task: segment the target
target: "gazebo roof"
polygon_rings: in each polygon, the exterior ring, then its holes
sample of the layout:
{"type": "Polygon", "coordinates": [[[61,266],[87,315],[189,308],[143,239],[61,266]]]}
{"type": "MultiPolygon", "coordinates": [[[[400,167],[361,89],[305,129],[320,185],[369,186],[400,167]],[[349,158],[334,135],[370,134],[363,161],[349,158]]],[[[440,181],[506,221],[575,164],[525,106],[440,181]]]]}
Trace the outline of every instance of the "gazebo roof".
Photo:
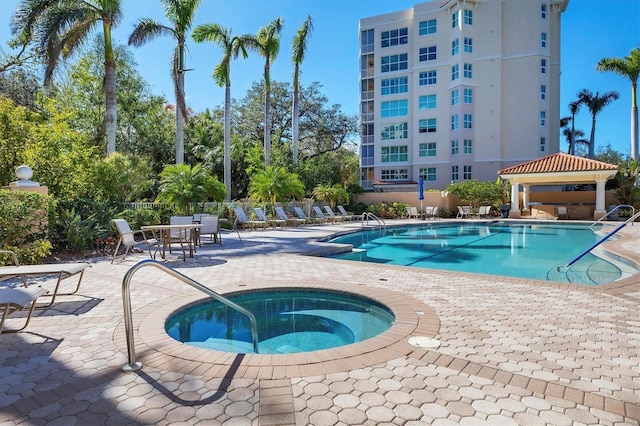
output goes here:
{"type": "Polygon", "coordinates": [[[506,179],[513,183],[541,185],[569,184],[592,183],[609,179],[615,176],[620,166],[563,153],[557,153],[497,171],[501,178],[506,179]]]}

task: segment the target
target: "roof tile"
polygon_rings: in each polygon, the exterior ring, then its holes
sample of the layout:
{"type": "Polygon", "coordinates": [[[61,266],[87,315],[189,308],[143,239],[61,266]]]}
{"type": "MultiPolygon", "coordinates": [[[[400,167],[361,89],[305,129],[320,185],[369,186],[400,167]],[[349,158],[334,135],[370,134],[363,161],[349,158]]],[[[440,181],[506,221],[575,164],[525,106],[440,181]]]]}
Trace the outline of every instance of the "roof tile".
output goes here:
{"type": "Polygon", "coordinates": [[[499,175],[519,174],[542,173],[588,171],[613,170],[617,170],[619,166],[599,161],[567,154],[560,152],[497,171],[499,175]]]}

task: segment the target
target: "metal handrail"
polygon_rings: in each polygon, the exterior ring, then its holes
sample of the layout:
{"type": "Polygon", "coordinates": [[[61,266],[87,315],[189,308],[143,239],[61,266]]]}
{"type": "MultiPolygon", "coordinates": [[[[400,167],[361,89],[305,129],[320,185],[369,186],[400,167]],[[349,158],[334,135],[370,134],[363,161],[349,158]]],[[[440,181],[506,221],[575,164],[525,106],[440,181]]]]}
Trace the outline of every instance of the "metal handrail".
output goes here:
{"type": "Polygon", "coordinates": [[[136,264],[128,270],[123,279],[122,289],[125,327],[129,363],[122,366],[121,369],[125,372],[131,372],[136,371],[142,368],[142,362],[136,362],[134,337],[133,330],[133,317],[131,308],[130,285],[131,279],[134,273],[145,266],[153,266],[167,273],[213,298],[227,306],[247,316],[250,320],[251,326],[253,349],[255,353],[258,353],[258,345],[257,322],[255,316],[249,311],[226,298],[205,286],[182,274],[168,267],[153,259],[146,259],[136,264]]]}
{"type": "MultiPolygon", "coordinates": [[[[591,246],[586,250],[579,255],[564,266],[567,269],[563,272],[567,272],[570,267],[580,259],[609,238],[629,223],[634,221],[640,217],[640,212],[638,212],[621,224],[617,226],[617,227],[591,246]]],[[[564,267],[560,266],[556,269],[560,272],[560,269],[564,267]]]]}
{"type": "Polygon", "coordinates": [[[368,226],[368,222],[369,218],[376,221],[378,224],[379,229],[386,229],[386,224],[383,219],[382,219],[378,217],[374,214],[369,212],[364,212],[362,215],[362,221],[361,219],[362,226],[365,226],[365,220],[368,226]]]}
{"type": "Polygon", "coordinates": [[[594,226],[604,220],[619,209],[620,208],[631,208],[632,212],[631,216],[633,217],[636,214],[635,209],[632,205],[617,205],[617,206],[608,212],[602,217],[590,225],[590,228],[593,229],[593,225],[594,226]]]}

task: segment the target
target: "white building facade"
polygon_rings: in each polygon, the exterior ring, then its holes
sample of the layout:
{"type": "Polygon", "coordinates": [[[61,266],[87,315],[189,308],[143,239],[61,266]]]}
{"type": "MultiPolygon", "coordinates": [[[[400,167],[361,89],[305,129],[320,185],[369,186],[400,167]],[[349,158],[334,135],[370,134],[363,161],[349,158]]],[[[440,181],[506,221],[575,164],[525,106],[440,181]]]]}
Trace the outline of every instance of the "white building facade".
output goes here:
{"type": "Polygon", "coordinates": [[[449,183],[467,180],[494,181],[498,170],[559,151],[560,71],[560,16],[570,0],[435,0],[418,4],[411,9],[360,20],[361,184],[367,191],[382,187],[415,191],[415,183],[422,177],[425,189],[444,189],[449,183]]]}

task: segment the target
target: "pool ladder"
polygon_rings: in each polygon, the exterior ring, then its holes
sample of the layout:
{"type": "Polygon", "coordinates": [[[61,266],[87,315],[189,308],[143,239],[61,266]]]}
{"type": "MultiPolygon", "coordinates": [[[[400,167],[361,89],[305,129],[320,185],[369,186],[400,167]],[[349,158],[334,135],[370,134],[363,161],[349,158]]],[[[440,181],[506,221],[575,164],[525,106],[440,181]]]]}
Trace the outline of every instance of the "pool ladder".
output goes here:
{"type": "Polygon", "coordinates": [[[155,267],[178,279],[215,299],[221,303],[243,314],[249,318],[251,327],[253,350],[258,354],[258,343],[257,322],[255,316],[249,311],[207,287],[153,259],[146,259],[136,264],[128,270],[123,279],[122,289],[126,338],[128,354],[128,364],[123,365],[121,368],[123,372],[131,372],[136,371],[142,368],[142,363],[136,361],[133,327],[133,319],[131,307],[130,282],[135,272],[144,267],[151,266],[155,267]]]}
{"type": "Polygon", "coordinates": [[[368,227],[368,225],[369,219],[374,220],[375,220],[378,226],[378,229],[386,229],[386,223],[382,219],[378,217],[374,214],[369,212],[363,212],[361,220],[362,226],[365,226],[365,220],[368,227]]]}

